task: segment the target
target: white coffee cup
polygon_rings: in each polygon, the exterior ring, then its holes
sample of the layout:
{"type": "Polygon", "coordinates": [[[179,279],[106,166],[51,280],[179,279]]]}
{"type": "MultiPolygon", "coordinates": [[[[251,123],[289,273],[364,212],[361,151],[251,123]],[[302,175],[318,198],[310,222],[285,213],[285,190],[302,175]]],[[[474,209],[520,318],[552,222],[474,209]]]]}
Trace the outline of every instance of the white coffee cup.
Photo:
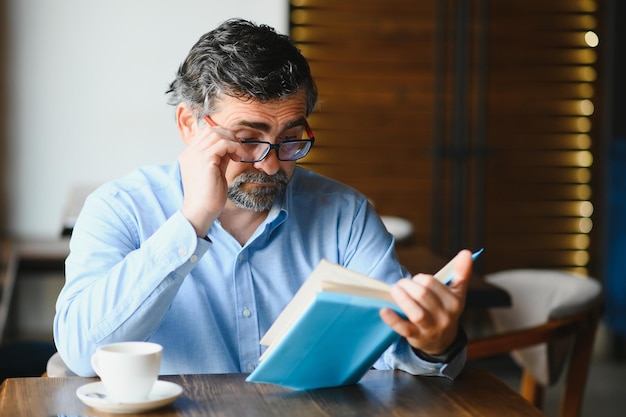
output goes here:
{"type": "Polygon", "coordinates": [[[156,343],[144,342],[121,342],[102,346],[98,348],[91,358],[92,367],[103,383],[108,395],[112,401],[121,402],[138,402],[147,400],[149,394],[159,374],[162,352],[162,346],[156,343]]]}

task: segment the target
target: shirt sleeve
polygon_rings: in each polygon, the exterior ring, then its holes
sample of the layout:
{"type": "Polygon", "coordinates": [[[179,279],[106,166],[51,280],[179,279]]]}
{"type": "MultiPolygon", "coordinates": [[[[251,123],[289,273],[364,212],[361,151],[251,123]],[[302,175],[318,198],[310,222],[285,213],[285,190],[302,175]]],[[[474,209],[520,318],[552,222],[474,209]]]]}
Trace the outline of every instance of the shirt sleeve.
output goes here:
{"type": "Polygon", "coordinates": [[[406,339],[402,338],[389,348],[377,362],[374,367],[378,369],[398,369],[414,375],[440,376],[452,379],[456,378],[462,370],[466,361],[466,346],[447,363],[435,363],[429,362],[418,357],[412,350],[406,339]]]}
{"type": "Polygon", "coordinates": [[[185,277],[209,248],[211,243],[197,236],[192,226],[180,212],[176,212],[168,219],[148,238],[140,242],[138,227],[133,223],[131,213],[126,213],[124,207],[114,207],[103,198],[92,198],[87,200],[74,229],[70,244],[70,254],[66,262],[66,282],[57,300],[54,322],[54,335],[57,349],[69,368],[79,375],[88,376],[94,374],[90,364],[90,357],[99,345],[125,340],[146,340],[160,325],[185,277]]]}

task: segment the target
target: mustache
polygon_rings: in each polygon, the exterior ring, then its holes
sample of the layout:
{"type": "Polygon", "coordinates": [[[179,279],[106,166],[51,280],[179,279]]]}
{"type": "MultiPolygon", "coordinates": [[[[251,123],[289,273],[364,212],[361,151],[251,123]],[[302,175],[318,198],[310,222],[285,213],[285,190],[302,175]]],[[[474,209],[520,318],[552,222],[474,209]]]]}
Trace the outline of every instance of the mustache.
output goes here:
{"type": "Polygon", "coordinates": [[[237,187],[245,183],[250,182],[266,183],[287,184],[288,180],[287,175],[285,171],[281,169],[276,174],[270,175],[265,173],[261,171],[255,170],[246,171],[237,176],[234,180],[232,186],[237,187]]]}

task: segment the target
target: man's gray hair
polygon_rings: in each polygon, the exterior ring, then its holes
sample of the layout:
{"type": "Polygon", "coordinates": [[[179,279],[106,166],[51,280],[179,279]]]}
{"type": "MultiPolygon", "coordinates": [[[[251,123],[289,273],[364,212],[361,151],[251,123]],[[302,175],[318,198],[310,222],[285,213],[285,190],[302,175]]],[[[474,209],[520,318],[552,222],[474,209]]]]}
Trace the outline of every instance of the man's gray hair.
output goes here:
{"type": "Polygon", "coordinates": [[[189,105],[198,119],[215,111],[215,100],[222,94],[245,100],[255,100],[265,102],[287,98],[304,89],[307,103],[307,115],[313,111],[317,98],[317,89],[311,74],[308,62],[288,36],[279,34],[272,28],[266,25],[258,25],[242,19],[232,19],[226,21],[215,29],[203,35],[193,47],[179,69],[167,92],[169,104],[176,106],[183,102],[189,105]]]}

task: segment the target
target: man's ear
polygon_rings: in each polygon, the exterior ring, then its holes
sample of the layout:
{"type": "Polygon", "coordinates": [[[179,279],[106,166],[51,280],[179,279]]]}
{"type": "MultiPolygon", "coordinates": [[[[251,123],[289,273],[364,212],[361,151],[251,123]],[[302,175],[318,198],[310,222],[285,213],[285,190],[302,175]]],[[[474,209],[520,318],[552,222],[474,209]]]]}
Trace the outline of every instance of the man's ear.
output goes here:
{"type": "Polygon", "coordinates": [[[195,136],[198,128],[198,123],[196,118],[190,107],[186,103],[182,103],[177,106],[176,111],[176,118],[177,126],[181,140],[187,145],[188,145],[195,136]]]}

